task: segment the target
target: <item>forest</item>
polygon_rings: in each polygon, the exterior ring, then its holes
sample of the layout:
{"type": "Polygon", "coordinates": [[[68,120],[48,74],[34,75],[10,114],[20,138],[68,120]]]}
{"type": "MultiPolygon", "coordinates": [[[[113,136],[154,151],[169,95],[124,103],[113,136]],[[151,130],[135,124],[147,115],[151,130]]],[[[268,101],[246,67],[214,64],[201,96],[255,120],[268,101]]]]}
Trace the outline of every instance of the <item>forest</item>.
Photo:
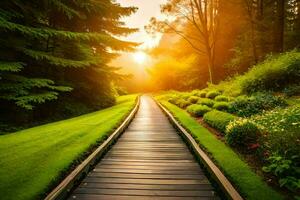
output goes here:
{"type": "Polygon", "coordinates": [[[128,0],[1,0],[0,8],[0,199],[14,200],[57,199],[195,199],[227,199],[263,200],[300,199],[300,0],[156,0],[150,1],[128,0]]]}
{"type": "Polygon", "coordinates": [[[36,123],[43,123],[78,115],[113,105],[117,92],[117,87],[113,84],[116,80],[125,78],[125,75],[119,74],[116,68],[107,64],[117,55],[117,51],[130,51],[138,44],[119,40],[117,36],[129,34],[137,30],[123,27],[123,23],[118,20],[123,16],[128,16],[135,12],[135,7],[124,8],[108,0],[102,1],[62,1],[58,0],[42,1],[4,1],[0,2],[0,32],[1,36],[0,65],[0,89],[1,93],[0,100],[1,120],[0,129],[12,132],[23,126],[32,126],[36,123]]]}

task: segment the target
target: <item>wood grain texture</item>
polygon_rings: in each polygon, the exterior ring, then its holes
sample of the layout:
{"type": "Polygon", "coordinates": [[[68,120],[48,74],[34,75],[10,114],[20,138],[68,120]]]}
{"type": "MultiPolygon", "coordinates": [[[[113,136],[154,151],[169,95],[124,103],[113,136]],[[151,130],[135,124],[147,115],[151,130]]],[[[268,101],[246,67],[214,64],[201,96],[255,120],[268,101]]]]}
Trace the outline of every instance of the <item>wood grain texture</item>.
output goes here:
{"type": "Polygon", "coordinates": [[[196,161],[182,140],[161,110],[151,98],[146,96],[142,96],[139,109],[135,117],[127,129],[117,142],[108,152],[105,156],[86,177],[79,186],[70,196],[69,199],[91,200],[106,199],[173,199],[219,199],[209,181],[196,161]]]}
{"type": "Polygon", "coordinates": [[[176,128],[191,148],[193,152],[196,156],[202,160],[202,162],[208,170],[214,179],[218,184],[228,199],[239,200],[243,200],[243,198],[227,178],[217,166],[210,158],[199,146],[192,136],[188,133],[186,129],[180,125],[180,124],[173,116],[164,106],[159,103],[158,104],[160,107],[166,114],[170,120],[171,122],[176,128]]]}

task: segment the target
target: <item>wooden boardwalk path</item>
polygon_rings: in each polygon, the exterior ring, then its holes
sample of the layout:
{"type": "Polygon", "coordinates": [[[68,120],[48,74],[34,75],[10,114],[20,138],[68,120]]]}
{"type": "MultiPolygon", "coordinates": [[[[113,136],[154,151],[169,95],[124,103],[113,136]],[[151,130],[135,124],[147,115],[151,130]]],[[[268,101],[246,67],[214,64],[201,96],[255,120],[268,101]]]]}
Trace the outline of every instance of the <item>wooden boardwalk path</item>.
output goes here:
{"type": "Polygon", "coordinates": [[[78,188],[71,194],[70,199],[90,200],[105,199],[172,199],[219,199],[215,194],[214,190],[198,164],[186,146],[161,110],[151,98],[146,96],[142,96],[139,109],[131,124],[117,142],[88,176],[82,182],[78,188]]]}

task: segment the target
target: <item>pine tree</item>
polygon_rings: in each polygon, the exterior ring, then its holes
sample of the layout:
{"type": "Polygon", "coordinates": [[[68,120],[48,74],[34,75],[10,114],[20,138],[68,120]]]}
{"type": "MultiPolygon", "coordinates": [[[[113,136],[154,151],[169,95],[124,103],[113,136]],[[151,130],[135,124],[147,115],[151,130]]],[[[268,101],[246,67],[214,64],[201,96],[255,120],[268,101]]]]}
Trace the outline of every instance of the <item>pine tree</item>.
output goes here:
{"type": "Polygon", "coordinates": [[[135,44],[130,42],[125,42],[115,38],[113,35],[127,34],[132,33],[136,29],[125,28],[123,23],[119,21],[121,17],[132,14],[136,8],[124,8],[110,0],[97,0],[99,1],[85,0],[68,1],[60,0],[45,0],[41,1],[33,0],[24,1],[14,0],[5,0],[0,2],[0,83],[0,98],[3,105],[10,102],[15,102],[17,105],[26,109],[32,109],[35,104],[39,104],[49,100],[53,100],[58,98],[59,92],[70,92],[73,88],[73,92],[68,97],[73,98],[78,93],[83,94],[82,98],[90,96],[98,96],[98,98],[91,98],[89,102],[96,101],[105,94],[112,90],[112,78],[118,76],[114,68],[107,66],[107,64],[115,55],[112,51],[119,50],[129,50],[133,48],[135,44]]]}

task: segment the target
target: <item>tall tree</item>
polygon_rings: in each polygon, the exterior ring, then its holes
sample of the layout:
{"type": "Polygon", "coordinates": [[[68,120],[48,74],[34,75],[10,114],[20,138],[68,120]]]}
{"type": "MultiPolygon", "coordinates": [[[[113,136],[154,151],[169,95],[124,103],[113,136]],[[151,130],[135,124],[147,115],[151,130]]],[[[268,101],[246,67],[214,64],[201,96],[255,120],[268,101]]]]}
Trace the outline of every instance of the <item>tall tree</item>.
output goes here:
{"type": "MultiPolygon", "coordinates": [[[[0,4],[0,101],[1,109],[11,113],[14,103],[20,107],[31,110],[35,106],[59,98],[59,92],[68,92],[64,97],[70,100],[82,101],[84,104],[96,107],[106,106],[114,102],[112,79],[119,76],[116,68],[108,66],[108,62],[115,56],[117,51],[132,50],[136,44],[131,42],[127,42],[117,39],[116,36],[132,33],[137,30],[125,27],[120,20],[122,16],[127,16],[135,12],[136,8],[131,7],[125,8],[111,0],[78,0],[74,1],[62,0],[45,0],[41,1],[33,0],[24,1],[16,0],[2,0],[0,4]]],[[[46,110],[51,110],[47,105],[46,110]]]]}
{"type": "Polygon", "coordinates": [[[180,36],[189,43],[198,54],[206,56],[210,82],[213,83],[213,73],[215,57],[215,50],[216,44],[218,37],[219,15],[219,0],[169,0],[166,4],[162,5],[162,12],[167,14],[171,16],[174,20],[171,22],[167,21],[159,21],[154,18],[151,19],[150,24],[146,28],[148,32],[163,31],[172,31],[180,36]],[[186,31],[185,27],[189,27],[190,31],[186,31]]]}
{"type": "Polygon", "coordinates": [[[274,51],[277,52],[283,52],[284,48],[284,36],[285,30],[284,32],[285,26],[285,0],[277,0],[274,2],[276,7],[275,13],[276,15],[275,25],[275,29],[274,34],[275,34],[274,47],[274,51]]]}

